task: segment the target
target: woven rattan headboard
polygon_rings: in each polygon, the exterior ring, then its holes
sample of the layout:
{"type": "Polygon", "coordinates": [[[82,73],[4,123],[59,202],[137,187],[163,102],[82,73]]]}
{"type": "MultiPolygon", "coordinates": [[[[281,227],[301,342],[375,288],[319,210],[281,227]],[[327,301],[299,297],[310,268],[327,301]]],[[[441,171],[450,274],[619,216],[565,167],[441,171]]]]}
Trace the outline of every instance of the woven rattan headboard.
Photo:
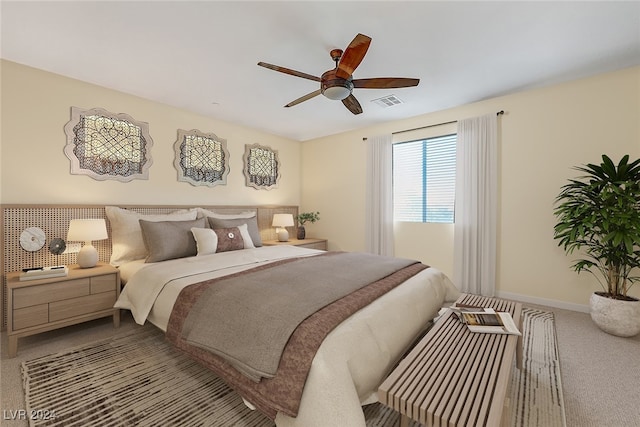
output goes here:
{"type": "MultiPolygon", "coordinates": [[[[51,239],[59,237],[66,240],[66,236],[70,220],[78,218],[106,218],[104,205],[2,205],[1,223],[2,227],[2,256],[0,260],[2,273],[1,300],[1,309],[2,330],[5,330],[7,324],[6,311],[6,273],[20,270],[27,267],[72,264],[76,262],[76,253],[64,254],[57,256],[50,253],[48,247],[51,239]],[[20,247],[19,238],[23,230],[29,227],[39,227],[45,232],[47,239],[46,246],[36,252],[27,252],[20,247]]],[[[200,207],[222,213],[234,213],[255,209],[262,240],[276,240],[275,230],[270,225],[274,213],[292,213],[295,217],[298,213],[298,206],[230,206],[218,205],[214,206],[200,205],[200,207]]],[[[177,209],[189,208],[195,206],[162,206],[158,205],[148,206],[118,205],[121,207],[145,214],[167,213],[177,209]]],[[[98,251],[100,261],[109,262],[111,254],[111,238],[105,240],[93,242],[98,251]]],[[[295,229],[289,231],[295,236],[295,229]]],[[[108,231],[110,236],[110,228],[107,220],[108,231]]]]}

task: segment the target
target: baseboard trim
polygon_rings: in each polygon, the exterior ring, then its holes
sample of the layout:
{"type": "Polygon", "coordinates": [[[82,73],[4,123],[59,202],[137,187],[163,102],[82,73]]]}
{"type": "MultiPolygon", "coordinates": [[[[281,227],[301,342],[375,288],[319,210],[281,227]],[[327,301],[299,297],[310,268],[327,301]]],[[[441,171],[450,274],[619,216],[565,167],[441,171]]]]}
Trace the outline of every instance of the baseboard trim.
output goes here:
{"type": "Polygon", "coordinates": [[[585,305],[549,299],[535,297],[509,292],[502,292],[498,291],[495,296],[502,298],[514,300],[522,302],[546,306],[563,309],[580,312],[589,313],[589,306],[585,305]]]}

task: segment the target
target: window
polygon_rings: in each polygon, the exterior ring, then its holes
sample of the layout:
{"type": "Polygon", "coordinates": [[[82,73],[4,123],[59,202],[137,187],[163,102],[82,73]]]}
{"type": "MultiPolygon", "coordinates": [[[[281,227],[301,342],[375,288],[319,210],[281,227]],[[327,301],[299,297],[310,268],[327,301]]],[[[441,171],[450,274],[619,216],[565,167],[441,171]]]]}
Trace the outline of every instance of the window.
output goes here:
{"type": "Polygon", "coordinates": [[[67,136],[67,143],[64,150],[71,163],[71,173],[88,175],[97,180],[113,179],[125,182],[135,179],[148,179],[148,170],[152,163],[149,149],[154,144],[149,134],[147,123],[137,121],[125,113],[114,114],[102,109],[83,110],[76,107],[71,107],[71,119],[65,126],[65,132],[67,136]]]}
{"type": "Polygon", "coordinates": [[[418,222],[454,223],[455,180],[456,134],[436,137],[409,142],[397,143],[393,144],[393,189],[394,221],[418,222]]]}

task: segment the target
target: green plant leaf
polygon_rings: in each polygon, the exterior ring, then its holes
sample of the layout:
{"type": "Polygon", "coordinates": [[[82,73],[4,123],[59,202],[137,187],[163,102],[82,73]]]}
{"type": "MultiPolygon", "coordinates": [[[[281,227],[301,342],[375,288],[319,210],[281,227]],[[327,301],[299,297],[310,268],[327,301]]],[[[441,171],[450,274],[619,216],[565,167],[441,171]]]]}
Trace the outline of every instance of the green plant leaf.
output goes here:
{"type": "Polygon", "coordinates": [[[577,272],[588,271],[596,277],[602,286],[614,292],[624,292],[624,287],[639,280],[637,270],[640,266],[640,158],[629,163],[629,155],[624,155],[616,165],[608,156],[602,155],[602,163],[579,166],[573,169],[585,174],[577,178],[568,179],[568,183],[562,186],[558,195],[554,201],[555,207],[553,212],[558,222],[554,226],[554,238],[568,255],[578,250],[586,257],[576,261],[571,267],[577,272]]]}

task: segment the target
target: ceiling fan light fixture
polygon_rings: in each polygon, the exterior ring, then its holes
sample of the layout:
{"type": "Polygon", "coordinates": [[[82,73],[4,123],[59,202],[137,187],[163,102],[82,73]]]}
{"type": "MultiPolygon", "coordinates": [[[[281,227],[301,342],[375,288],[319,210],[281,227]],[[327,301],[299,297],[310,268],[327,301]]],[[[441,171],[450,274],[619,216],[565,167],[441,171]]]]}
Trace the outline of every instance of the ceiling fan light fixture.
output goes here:
{"type": "Polygon", "coordinates": [[[332,100],[342,100],[348,97],[351,93],[354,87],[353,83],[350,79],[346,79],[335,77],[335,70],[331,70],[325,73],[324,72],[321,82],[321,91],[324,96],[332,100]]]}
{"type": "Polygon", "coordinates": [[[351,90],[349,88],[341,86],[335,86],[326,88],[323,92],[323,95],[332,100],[342,100],[346,98],[351,94],[351,90]]]}

